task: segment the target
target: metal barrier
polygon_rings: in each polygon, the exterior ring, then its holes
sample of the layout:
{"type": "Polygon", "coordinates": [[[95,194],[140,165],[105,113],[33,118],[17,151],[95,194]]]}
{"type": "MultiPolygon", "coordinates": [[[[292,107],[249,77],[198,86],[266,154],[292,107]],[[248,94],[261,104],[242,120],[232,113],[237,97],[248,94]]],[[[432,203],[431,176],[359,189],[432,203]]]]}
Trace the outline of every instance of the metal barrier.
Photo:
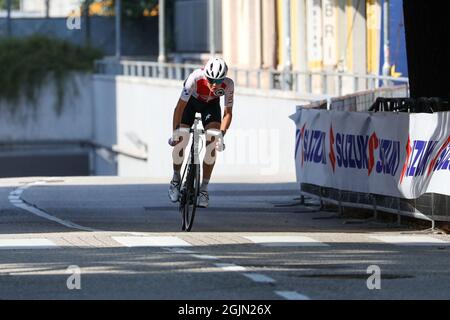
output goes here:
{"type": "MultiPolygon", "coordinates": [[[[402,215],[430,221],[432,230],[435,226],[435,221],[450,221],[450,196],[432,193],[427,193],[416,199],[406,199],[381,195],[346,191],[302,182],[300,186],[302,197],[307,196],[318,198],[321,203],[328,202],[338,206],[341,214],[344,207],[351,207],[372,210],[375,219],[379,210],[397,215],[399,223],[402,215]]],[[[381,111],[404,112],[428,112],[449,110],[449,102],[436,98],[421,98],[416,100],[404,97],[409,96],[407,86],[396,86],[398,87],[382,88],[337,98],[332,98],[330,102],[324,100],[315,102],[307,106],[309,108],[352,111],[381,111]],[[384,98],[379,98],[380,94],[384,98]]]]}
{"type": "Polygon", "coordinates": [[[431,98],[426,98],[424,97],[416,99],[410,98],[384,98],[378,97],[368,111],[380,112],[378,111],[398,112],[421,113],[430,113],[442,111],[450,111],[450,101],[443,99],[435,97],[431,98]]]}
{"type": "MultiPolygon", "coordinates": [[[[230,68],[229,75],[234,81],[237,86],[256,89],[271,90],[273,89],[297,92],[309,94],[323,94],[336,96],[340,96],[359,91],[379,88],[383,82],[387,82],[391,84],[408,84],[408,78],[398,78],[365,74],[363,75],[339,72],[311,71],[292,71],[286,72],[273,69],[252,69],[230,68]]],[[[148,61],[118,60],[108,59],[96,61],[96,73],[107,75],[117,75],[176,80],[184,80],[194,69],[201,68],[203,65],[190,64],[168,63],[163,63],[148,61]]]]}

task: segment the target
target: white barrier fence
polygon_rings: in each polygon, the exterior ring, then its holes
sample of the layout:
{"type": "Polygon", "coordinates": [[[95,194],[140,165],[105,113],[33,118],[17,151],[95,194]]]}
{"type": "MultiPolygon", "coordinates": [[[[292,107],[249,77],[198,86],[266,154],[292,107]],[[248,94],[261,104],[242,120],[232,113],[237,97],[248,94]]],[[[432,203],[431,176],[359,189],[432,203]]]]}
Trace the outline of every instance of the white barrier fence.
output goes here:
{"type": "Polygon", "coordinates": [[[438,112],[431,114],[416,114],[384,112],[378,113],[335,111],[300,109],[293,117],[297,127],[296,146],[296,164],[297,178],[300,183],[308,183],[348,191],[368,193],[411,199],[417,198],[426,193],[434,193],[450,195],[450,124],[450,112],[438,112]]]}
{"type": "MultiPolygon", "coordinates": [[[[344,206],[373,210],[375,218],[379,210],[396,214],[399,220],[402,215],[428,220],[434,225],[434,221],[450,221],[449,170],[449,134],[450,126],[447,113],[443,112],[431,114],[412,114],[400,113],[390,113],[342,112],[345,116],[340,125],[334,124],[340,117],[329,117],[329,123],[322,123],[320,131],[325,132],[324,155],[329,166],[331,153],[330,143],[333,143],[334,156],[337,163],[337,134],[339,133],[339,149],[341,168],[346,174],[339,177],[340,183],[328,184],[329,182],[321,179],[334,177],[330,172],[324,171],[308,182],[300,182],[302,194],[312,196],[339,206],[341,213],[344,206]],[[368,153],[364,154],[364,163],[359,159],[361,146],[368,147],[367,135],[371,128],[377,130],[378,145],[374,145],[372,177],[368,176],[368,153]],[[381,172],[381,178],[389,181],[370,183],[374,175],[378,167],[381,172]],[[371,120],[382,115],[393,117],[396,121],[383,122],[371,120]],[[352,177],[351,170],[359,172],[359,180],[352,177]],[[349,155],[353,151],[352,165],[349,164],[349,155]],[[330,141],[330,131],[332,127],[334,141],[330,141]],[[390,135],[397,137],[383,139],[384,135],[390,135]],[[360,116],[364,120],[362,124],[357,120],[360,116]],[[394,176],[386,173],[395,171],[394,176]],[[378,128],[373,127],[375,123],[379,124],[378,128]],[[394,144],[397,151],[393,153],[394,144]],[[392,149],[387,150],[389,143],[392,149]],[[391,169],[395,163],[395,170],[391,169]]],[[[298,107],[299,111],[303,108],[340,111],[367,111],[378,97],[408,97],[408,87],[384,88],[316,102],[298,107]]],[[[297,129],[297,143],[301,133],[301,129],[297,129]]],[[[300,121],[300,112],[293,118],[300,121]]],[[[296,162],[297,175],[299,168],[299,158],[296,162]]],[[[301,148],[296,146],[296,157],[301,148]]],[[[311,121],[317,124],[317,117],[311,121]]]]}

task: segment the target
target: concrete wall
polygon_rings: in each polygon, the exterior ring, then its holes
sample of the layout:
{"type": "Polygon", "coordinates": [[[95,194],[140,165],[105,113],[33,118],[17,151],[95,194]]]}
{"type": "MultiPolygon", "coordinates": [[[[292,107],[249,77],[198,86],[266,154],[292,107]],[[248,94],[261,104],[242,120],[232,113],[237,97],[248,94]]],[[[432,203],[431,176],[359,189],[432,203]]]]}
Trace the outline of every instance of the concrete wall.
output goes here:
{"type": "MultiPolygon", "coordinates": [[[[135,142],[139,140],[148,145],[148,161],[142,161],[122,156],[118,156],[118,175],[123,176],[146,176],[165,183],[172,175],[172,148],[166,143],[172,132],[172,115],[180,93],[181,82],[177,81],[124,77],[115,78],[96,75],[94,79],[96,118],[96,139],[100,142],[116,143],[127,150],[138,151],[140,146],[135,142]],[[114,133],[114,119],[118,130],[114,133]]],[[[225,139],[226,151],[219,154],[213,177],[214,181],[240,181],[244,182],[265,181],[295,181],[294,150],[295,128],[288,116],[295,112],[295,106],[304,100],[286,93],[270,92],[251,92],[238,89],[236,91],[233,121],[225,139]]]]}
{"type": "Polygon", "coordinates": [[[41,176],[65,176],[88,175],[92,173],[91,156],[91,150],[82,146],[81,141],[92,141],[94,132],[93,128],[92,79],[90,75],[75,75],[67,80],[64,102],[59,113],[56,103],[56,90],[53,82],[44,83],[35,104],[22,100],[16,104],[12,104],[5,101],[0,102],[0,172],[0,177],[41,176]]]}
{"type": "Polygon", "coordinates": [[[91,75],[75,75],[67,81],[66,94],[61,113],[56,112],[56,97],[54,84],[50,82],[43,86],[40,96],[34,105],[26,101],[21,101],[15,106],[5,101],[0,101],[0,108],[2,116],[0,118],[0,142],[7,143],[21,141],[28,142],[74,140],[91,140],[93,136],[93,126],[91,120],[93,118],[92,95],[92,80],[91,75]]]}
{"type": "MultiPolygon", "coordinates": [[[[92,120],[93,124],[93,142],[97,143],[97,144],[111,147],[117,144],[117,126],[116,87],[114,77],[105,78],[100,81],[96,78],[99,76],[93,76],[92,87],[94,92],[93,97],[94,115],[92,120]]],[[[93,170],[96,175],[117,175],[117,165],[115,159],[110,157],[110,154],[101,150],[97,150],[93,170]]]]}
{"type": "MultiPolygon", "coordinates": [[[[74,75],[68,83],[64,105],[59,115],[55,108],[55,90],[52,83],[45,84],[35,107],[23,101],[13,110],[12,106],[5,102],[0,103],[2,114],[0,121],[0,142],[20,146],[23,142],[35,144],[40,143],[48,147],[48,141],[63,142],[64,152],[90,152],[67,142],[88,141],[130,153],[141,154],[146,152],[142,145],[147,145],[147,162],[122,155],[115,157],[105,149],[97,149],[90,165],[91,173],[98,175],[112,175],[150,177],[156,181],[166,182],[172,174],[172,148],[166,143],[172,132],[172,122],[173,110],[178,100],[182,81],[177,81],[127,77],[116,77],[96,75],[74,75]]],[[[294,151],[295,127],[289,117],[296,110],[295,105],[306,103],[306,99],[289,92],[264,92],[237,87],[236,91],[232,125],[225,139],[226,151],[219,154],[213,178],[216,181],[266,182],[273,181],[295,181],[294,151]]],[[[36,153],[26,151],[28,156],[33,157],[36,153]]]]}

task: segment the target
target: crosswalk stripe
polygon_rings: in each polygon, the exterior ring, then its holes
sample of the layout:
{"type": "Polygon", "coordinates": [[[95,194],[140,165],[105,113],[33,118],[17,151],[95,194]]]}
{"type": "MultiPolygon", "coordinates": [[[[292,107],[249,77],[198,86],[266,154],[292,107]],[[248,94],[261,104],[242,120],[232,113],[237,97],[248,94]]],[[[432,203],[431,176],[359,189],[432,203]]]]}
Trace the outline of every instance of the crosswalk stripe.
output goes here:
{"type": "Polygon", "coordinates": [[[244,238],[248,239],[254,243],[265,246],[327,246],[329,245],[311,238],[303,236],[245,236],[244,238]]]}
{"type": "Polygon", "coordinates": [[[184,247],[191,246],[191,244],[177,237],[171,236],[158,236],[150,237],[128,236],[118,236],[111,238],[120,243],[128,247],[184,247]]]}
{"type": "Polygon", "coordinates": [[[15,239],[0,239],[0,249],[45,249],[56,248],[58,247],[55,243],[50,240],[43,238],[27,238],[29,239],[22,238],[22,239],[19,238],[15,239]]]}
{"type": "Polygon", "coordinates": [[[194,254],[195,252],[193,251],[180,248],[178,248],[174,247],[176,248],[165,248],[165,250],[171,253],[182,254],[194,254]]]}
{"type": "Polygon", "coordinates": [[[192,254],[192,256],[199,259],[208,260],[217,260],[218,258],[214,256],[208,255],[192,254]]]}
{"type": "Polygon", "coordinates": [[[245,267],[234,264],[222,263],[216,263],[215,266],[220,268],[225,271],[245,271],[246,269],[245,267]]]}
{"type": "Polygon", "coordinates": [[[267,276],[262,274],[250,273],[244,273],[243,275],[252,280],[255,282],[262,283],[273,283],[276,281],[270,277],[267,276]]]}
{"type": "Polygon", "coordinates": [[[393,236],[385,235],[378,235],[376,236],[369,236],[369,237],[386,243],[398,245],[422,246],[433,245],[450,245],[450,242],[445,241],[428,236],[424,235],[391,235],[393,236]]]}

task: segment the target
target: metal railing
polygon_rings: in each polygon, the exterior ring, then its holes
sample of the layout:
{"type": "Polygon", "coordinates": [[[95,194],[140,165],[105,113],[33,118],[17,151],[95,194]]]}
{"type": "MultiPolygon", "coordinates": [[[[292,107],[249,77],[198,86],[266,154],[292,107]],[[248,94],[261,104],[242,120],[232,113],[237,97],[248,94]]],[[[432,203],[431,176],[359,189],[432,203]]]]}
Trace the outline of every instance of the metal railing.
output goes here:
{"type": "MultiPolygon", "coordinates": [[[[408,78],[401,77],[397,78],[367,74],[356,74],[340,72],[314,71],[291,71],[287,72],[274,69],[252,69],[230,68],[229,75],[234,81],[237,86],[248,88],[264,90],[279,90],[290,91],[309,94],[324,94],[328,95],[339,96],[365,90],[372,90],[381,87],[383,83],[389,85],[408,84],[408,78]]],[[[195,64],[163,63],[147,61],[142,61],[105,59],[96,61],[95,69],[97,74],[110,75],[176,80],[183,80],[194,70],[203,66],[195,64]]]]}

